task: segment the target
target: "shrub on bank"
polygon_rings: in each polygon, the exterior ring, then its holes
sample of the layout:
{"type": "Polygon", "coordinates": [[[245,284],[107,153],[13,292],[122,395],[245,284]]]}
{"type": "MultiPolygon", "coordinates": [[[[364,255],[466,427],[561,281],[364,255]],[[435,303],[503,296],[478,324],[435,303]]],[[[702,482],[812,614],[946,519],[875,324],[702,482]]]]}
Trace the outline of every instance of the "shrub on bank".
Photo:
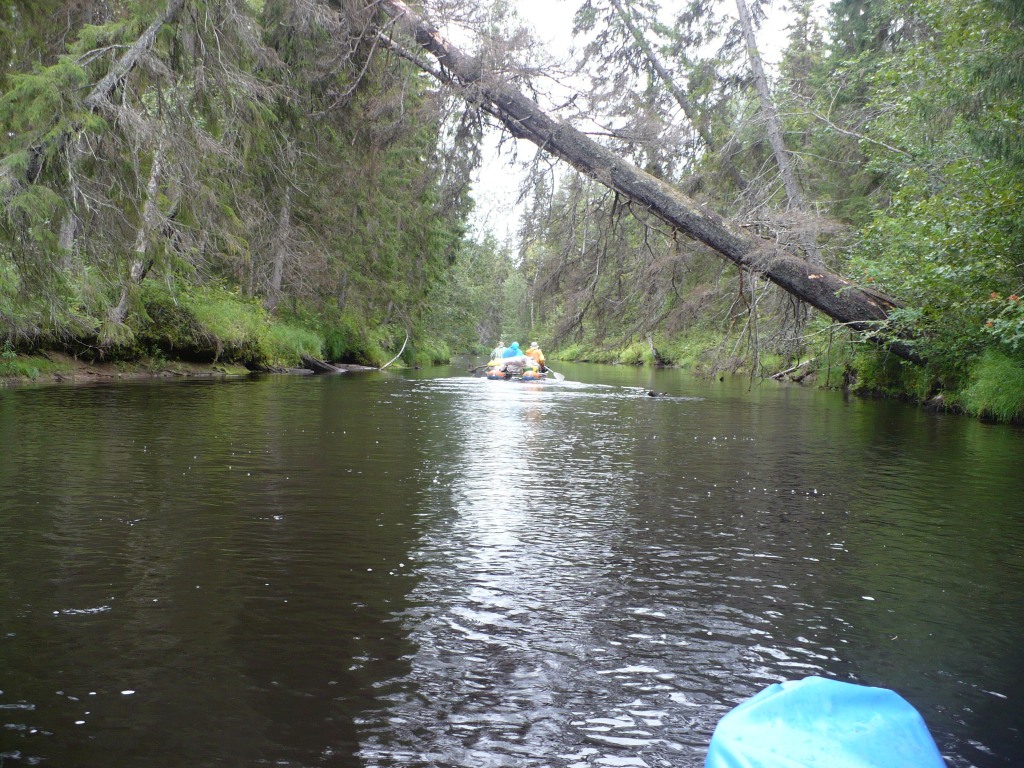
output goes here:
{"type": "MultiPolygon", "coordinates": [[[[574,342],[557,348],[550,356],[555,359],[579,362],[632,365],[653,365],[658,364],[647,340],[639,340],[612,349],[597,342],[574,342]]],[[[720,334],[702,330],[694,330],[686,334],[667,339],[655,339],[654,343],[663,364],[688,370],[694,370],[705,364],[709,355],[713,354],[722,341],[720,334]]]]}
{"type": "Polygon", "coordinates": [[[972,371],[969,384],[953,398],[970,413],[986,418],[992,418],[1002,421],[1017,421],[1024,420],[1024,363],[1011,357],[999,350],[989,349],[980,358],[972,371]]]}

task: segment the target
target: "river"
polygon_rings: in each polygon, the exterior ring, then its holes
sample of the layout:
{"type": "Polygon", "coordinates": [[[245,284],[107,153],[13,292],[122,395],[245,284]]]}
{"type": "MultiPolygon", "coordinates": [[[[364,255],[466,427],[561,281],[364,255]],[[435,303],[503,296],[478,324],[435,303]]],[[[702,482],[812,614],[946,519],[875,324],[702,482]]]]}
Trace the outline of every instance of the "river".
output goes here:
{"type": "Polygon", "coordinates": [[[1024,599],[1024,431],[897,404],[844,398],[841,394],[743,380],[697,381],[678,371],[563,365],[563,383],[521,384],[473,379],[457,368],[308,377],[35,387],[0,391],[0,765],[121,768],[222,766],[700,768],[716,721],[733,706],[774,681],[817,675],[894,689],[919,709],[951,768],[1020,766],[1024,761],[1024,599]]]}

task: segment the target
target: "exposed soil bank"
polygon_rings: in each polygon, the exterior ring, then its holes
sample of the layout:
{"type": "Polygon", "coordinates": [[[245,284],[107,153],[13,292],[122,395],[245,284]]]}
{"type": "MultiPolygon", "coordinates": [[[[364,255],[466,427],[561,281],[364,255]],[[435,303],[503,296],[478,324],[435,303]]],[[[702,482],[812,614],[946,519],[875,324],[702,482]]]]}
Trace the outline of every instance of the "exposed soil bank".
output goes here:
{"type": "Polygon", "coordinates": [[[32,356],[21,356],[0,360],[0,387],[52,384],[65,384],[82,385],[151,379],[184,378],[216,378],[239,377],[269,372],[299,375],[332,374],[380,370],[375,367],[346,363],[330,364],[314,360],[323,370],[317,370],[310,367],[276,369],[272,371],[252,371],[241,365],[222,363],[203,363],[153,358],[145,358],[135,361],[100,362],[82,360],[60,352],[47,352],[32,356]]]}

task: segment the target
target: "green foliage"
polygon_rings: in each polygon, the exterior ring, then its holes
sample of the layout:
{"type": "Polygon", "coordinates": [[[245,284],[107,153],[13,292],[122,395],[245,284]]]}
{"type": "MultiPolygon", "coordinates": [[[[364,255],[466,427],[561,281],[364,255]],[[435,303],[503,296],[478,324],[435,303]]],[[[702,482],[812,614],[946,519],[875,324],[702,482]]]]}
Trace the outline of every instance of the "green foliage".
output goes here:
{"type": "Polygon", "coordinates": [[[937,383],[934,375],[929,369],[911,364],[883,350],[869,347],[857,352],[846,368],[847,378],[852,374],[855,379],[847,382],[851,391],[862,394],[909,399],[919,403],[924,402],[935,393],[937,383]]]}
{"type": "MultiPolygon", "coordinates": [[[[708,359],[712,358],[721,343],[721,334],[709,329],[692,329],[686,333],[656,340],[656,348],[665,364],[689,370],[697,370],[706,365],[708,359]]],[[[644,341],[636,341],[614,349],[605,344],[572,343],[558,347],[557,351],[548,357],[566,360],[629,365],[654,365],[656,362],[648,344],[644,341]]]]}
{"type": "Polygon", "coordinates": [[[500,293],[495,296],[495,301],[500,302],[502,321],[501,335],[508,344],[514,341],[520,341],[521,345],[531,334],[529,308],[530,299],[528,285],[525,276],[521,270],[513,270],[506,275],[500,287],[500,293]]]}
{"type": "Polygon", "coordinates": [[[692,329],[685,333],[657,342],[657,348],[662,357],[667,363],[684,369],[693,370],[697,369],[721,343],[721,334],[708,327],[692,329]]]}
{"type": "Polygon", "coordinates": [[[976,354],[986,343],[981,327],[992,309],[988,299],[993,292],[1007,294],[1024,282],[1019,256],[1024,243],[1024,218],[1018,202],[1024,185],[1000,179],[999,169],[971,163],[959,163],[945,167],[940,187],[935,181],[906,174],[892,206],[866,229],[853,265],[864,283],[879,285],[883,291],[901,298],[913,308],[894,315],[892,320],[918,337],[922,354],[941,365],[953,365],[976,354]]]}
{"type": "MultiPolygon", "coordinates": [[[[23,13],[0,0],[1,39],[15,41],[1,75],[6,86],[0,99],[0,317],[4,336],[43,342],[73,338],[102,347],[103,354],[128,357],[160,348],[164,353],[265,365],[294,364],[301,353],[323,354],[316,327],[331,328],[340,311],[342,329],[330,331],[338,357],[379,365],[410,331],[414,338],[428,335],[429,292],[444,281],[463,236],[469,167],[441,157],[442,104],[408,63],[376,46],[337,45],[345,25],[308,4],[265,2],[201,4],[204,23],[166,25],[139,67],[134,67],[112,93],[120,116],[109,124],[82,105],[83,98],[165,7],[163,2],[119,3],[68,10],[54,0],[42,0],[23,13]],[[267,317],[262,301],[285,314],[301,304],[309,322],[298,325],[267,317]],[[110,320],[110,310],[126,288],[131,299],[126,323],[110,320]],[[142,292],[127,277],[134,262],[147,270],[142,292]],[[142,214],[153,201],[159,214],[144,222],[142,214]],[[60,30],[45,28],[60,10],[60,30]],[[24,55],[33,46],[47,55],[24,55]],[[147,289],[159,281],[171,289],[147,289]]],[[[458,157],[471,158],[472,131],[461,131],[458,157]]],[[[430,344],[430,359],[446,356],[445,340],[430,344]]],[[[448,321],[464,333],[469,317],[448,321]]]]}
{"type": "Polygon", "coordinates": [[[29,3],[22,0],[0,0],[0,51],[3,58],[3,65],[0,69],[0,94],[8,91],[7,75],[35,62],[47,60],[61,32],[53,22],[54,15],[67,7],[63,0],[35,0],[29,3]]]}
{"type": "MultiPolygon", "coordinates": [[[[89,82],[88,74],[69,57],[62,57],[53,65],[46,67],[37,67],[32,72],[9,75],[10,88],[0,99],[0,122],[16,133],[19,143],[23,143],[25,132],[36,142],[50,135],[56,137],[54,130],[62,121],[73,120],[79,107],[78,94],[89,82]]],[[[5,135],[0,140],[0,148],[13,137],[5,135]]]]}
{"type": "Polygon", "coordinates": [[[212,288],[202,288],[194,291],[182,304],[190,311],[206,336],[213,339],[217,347],[218,358],[231,362],[238,362],[251,367],[298,365],[302,354],[318,356],[323,345],[319,335],[304,327],[273,320],[259,302],[243,298],[238,292],[212,288]]]}
{"type": "Polygon", "coordinates": [[[1024,352],[1024,307],[1018,295],[1012,294],[1004,300],[997,293],[993,293],[990,298],[990,303],[996,311],[993,317],[987,320],[985,324],[985,332],[1015,352],[1024,352]]]}
{"type": "Polygon", "coordinates": [[[244,362],[247,347],[254,346],[253,341],[261,337],[267,322],[267,317],[261,306],[255,301],[243,299],[240,294],[233,291],[214,288],[199,288],[183,298],[182,304],[189,310],[205,332],[213,336],[224,348],[227,360],[240,359],[244,362]],[[236,359],[235,354],[244,355],[236,359]]]}
{"type": "Polygon", "coordinates": [[[8,340],[4,343],[3,350],[0,354],[0,377],[7,377],[36,379],[43,375],[49,375],[60,371],[62,366],[44,357],[28,355],[18,355],[8,340]]]}
{"type": "Polygon", "coordinates": [[[21,281],[18,269],[15,263],[12,259],[5,257],[4,253],[0,250],[0,316],[7,316],[11,314],[12,308],[10,302],[18,294],[21,281]]]}
{"type": "MultiPolygon", "coordinates": [[[[1012,294],[1024,285],[1024,270],[1019,255],[1024,249],[1024,214],[1019,203],[1024,195],[1024,168],[1014,153],[1024,150],[1021,127],[1024,110],[1024,90],[1009,85],[1016,78],[1024,42],[1021,31],[1003,23],[996,5],[965,1],[912,0],[908,3],[867,4],[867,12],[836,11],[850,26],[838,36],[830,63],[858,100],[831,102],[849,110],[849,118],[863,120],[865,139],[859,143],[867,166],[877,179],[874,214],[853,240],[851,268],[861,284],[878,288],[908,305],[890,317],[890,330],[909,334],[917,351],[929,361],[929,371],[950,386],[963,378],[984,349],[998,343],[1013,349],[1018,329],[1014,306],[993,307],[991,296],[1012,294]]],[[[876,388],[889,391],[904,385],[882,376],[876,388]]],[[[865,367],[861,378],[874,382],[875,374],[865,367]]],[[[858,3],[851,2],[837,8],[858,9],[858,3]]],[[[904,390],[917,397],[912,383],[904,390]]]]}
{"type": "Polygon", "coordinates": [[[316,358],[322,354],[323,340],[318,333],[306,327],[277,320],[271,322],[266,331],[263,345],[267,352],[270,363],[275,366],[296,366],[300,364],[302,354],[316,358]]]}
{"type": "Polygon", "coordinates": [[[41,370],[28,359],[16,359],[10,360],[4,359],[0,361],[0,377],[15,377],[33,379],[38,378],[41,374],[41,370]]]}
{"type": "Polygon", "coordinates": [[[329,361],[369,365],[378,367],[387,361],[381,348],[372,339],[372,333],[359,317],[350,312],[343,312],[339,316],[326,318],[323,322],[325,328],[324,337],[324,349],[329,361]]]}
{"type": "Polygon", "coordinates": [[[205,330],[189,307],[164,285],[148,284],[143,286],[140,297],[146,312],[138,317],[138,331],[135,337],[140,342],[139,353],[148,348],[170,357],[180,356],[185,359],[214,360],[217,354],[215,338],[205,330]]]}
{"type": "Polygon", "coordinates": [[[99,324],[97,335],[98,344],[103,348],[110,351],[118,358],[128,355],[133,351],[132,347],[137,338],[133,329],[128,325],[114,321],[108,317],[104,317],[99,324]]]}
{"type": "Polygon", "coordinates": [[[402,356],[403,363],[412,367],[422,367],[447,364],[451,359],[451,352],[447,344],[442,341],[428,338],[417,343],[410,342],[402,356]]]}
{"type": "Polygon", "coordinates": [[[560,345],[557,351],[557,355],[549,351],[546,351],[546,358],[550,360],[557,359],[569,361],[578,361],[580,362],[588,360],[587,354],[582,344],[576,342],[560,345]]]}
{"type": "Polygon", "coordinates": [[[50,224],[53,219],[57,217],[63,208],[63,201],[57,193],[44,186],[33,185],[24,188],[9,197],[4,208],[3,226],[10,231],[18,231],[32,240],[45,243],[52,242],[54,237],[50,224]]]}
{"type": "Polygon", "coordinates": [[[71,338],[90,339],[98,323],[82,306],[79,299],[79,286],[59,273],[47,279],[26,279],[35,275],[26,273],[23,251],[20,261],[5,257],[0,247],[0,339],[12,341],[19,346],[60,348],[71,338]]]}
{"type": "Polygon", "coordinates": [[[576,345],[570,345],[565,352],[565,356],[562,359],[605,364],[614,364],[618,362],[618,350],[607,345],[601,345],[593,344],[589,345],[581,344],[576,345]],[[569,354],[573,355],[571,358],[569,354]]]}
{"type": "Polygon", "coordinates": [[[485,353],[494,347],[505,329],[517,324],[522,310],[517,302],[523,298],[521,293],[506,306],[504,286],[511,280],[518,281],[511,258],[506,249],[502,248],[493,237],[485,237],[480,243],[468,238],[464,241],[444,279],[436,281],[432,287],[422,325],[427,344],[467,352],[485,353]]]}
{"type": "Polygon", "coordinates": [[[654,363],[654,357],[648,345],[642,342],[634,342],[621,349],[618,354],[617,362],[626,365],[650,365],[654,363]]]}
{"type": "MultiPolygon", "coordinates": [[[[0,105],[0,334],[16,342],[100,341],[106,354],[137,355],[150,351],[260,366],[294,364],[302,353],[379,366],[393,357],[409,333],[404,363],[421,365],[448,360],[451,350],[487,350],[499,339],[561,344],[564,357],[634,364],[652,363],[646,339],[654,334],[661,357],[682,366],[781,366],[807,338],[797,309],[764,291],[755,331],[735,273],[588,179],[572,175],[539,190],[527,219],[532,236],[515,257],[490,237],[476,243],[465,236],[468,179],[481,118],[473,109],[459,115],[404,61],[360,40],[337,46],[346,25],[308,5],[275,0],[201,4],[204,24],[171,24],[115,92],[120,117],[110,123],[83,109],[82,98],[164,6],[158,2],[100,4],[68,10],[54,0],[42,0],[22,15],[0,0],[0,43],[12,40],[0,105]],[[148,230],[142,221],[154,160],[158,221],[148,230]],[[127,286],[132,300],[126,323],[111,322],[109,309],[127,286]],[[132,260],[146,264],[147,277],[138,291],[127,277],[132,260]],[[73,223],[75,238],[69,250],[58,243],[73,223]],[[46,28],[62,9],[68,28],[46,28]]],[[[953,387],[995,348],[1015,360],[1024,337],[1024,311],[1008,296],[1022,291],[1024,239],[1024,45],[1018,1],[840,0],[834,5],[829,43],[812,25],[811,3],[803,2],[776,92],[808,198],[844,225],[822,233],[828,256],[861,281],[905,301],[886,331],[907,333],[933,366],[920,372],[866,351],[854,363],[864,389],[927,396],[937,376],[953,387]]],[[[665,121],[679,110],[636,39],[607,4],[586,3],[576,21],[597,36],[586,54],[599,59],[598,89],[621,119],[617,151],[737,212],[773,239],[793,233],[775,184],[761,175],[768,155],[728,30],[703,7],[687,8],[669,30],[653,4],[633,4],[634,20],[688,89],[700,119],[700,136],[665,121]],[[746,174],[749,188],[720,182],[731,162],[746,174]],[[711,147],[737,138],[729,163],[711,147]],[[714,58],[691,59],[720,45],[714,58]],[[703,178],[678,176],[699,168],[703,178]]]]}
{"type": "Polygon", "coordinates": [[[972,371],[970,384],[957,395],[956,400],[969,412],[981,416],[1006,421],[1024,419],[1024,360],[1011,357],[998,350],[990,349],[983,354],[972,371]]]}

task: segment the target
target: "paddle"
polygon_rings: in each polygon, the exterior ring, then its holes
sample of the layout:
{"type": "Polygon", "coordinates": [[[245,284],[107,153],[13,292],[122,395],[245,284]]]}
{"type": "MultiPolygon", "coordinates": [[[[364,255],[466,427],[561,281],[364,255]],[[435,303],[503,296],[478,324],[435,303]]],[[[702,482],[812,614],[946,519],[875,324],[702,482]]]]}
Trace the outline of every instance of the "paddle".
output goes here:
{"type": "Polygon", "coordinates": [[[555,380],[560,382],[565,380],[565,376],[553,370],[549,367],[545,366],[547,373],[553,374],[555,380]]]}

